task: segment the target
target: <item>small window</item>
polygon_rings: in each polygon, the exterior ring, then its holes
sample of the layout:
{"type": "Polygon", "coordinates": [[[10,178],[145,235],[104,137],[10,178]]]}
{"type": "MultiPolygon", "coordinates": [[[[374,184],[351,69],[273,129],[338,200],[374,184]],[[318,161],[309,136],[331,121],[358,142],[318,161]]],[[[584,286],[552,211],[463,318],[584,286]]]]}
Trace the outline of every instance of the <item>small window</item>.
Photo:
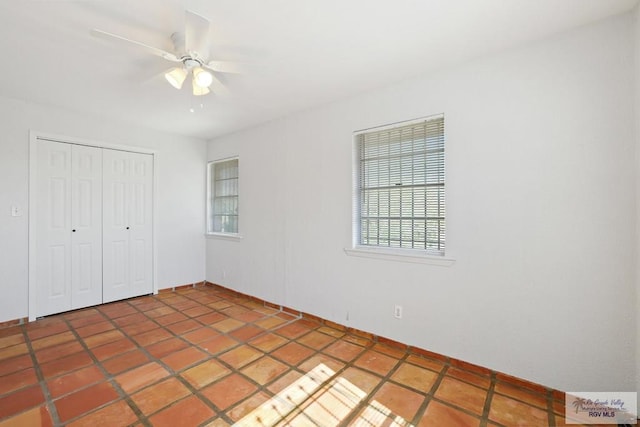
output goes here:
{"type": "Polygon", "coordinates": [[[355,149],[356,153],[354,207],[354,242],[356,246],[415,249],[422,250],[432,254],[444,255],[445,245],[445,175],[444,115],[439,115],[415,121],[366,130],[355,134],[355,149]]]}
{"type": "Polygon", "coordinates": [[[239,158],[235,158],[225,160],[210,162],[208,166],[208,220],[207,233],[238,234],[238,204],[239,188],[238,184],[239,178],[239,158]]]}

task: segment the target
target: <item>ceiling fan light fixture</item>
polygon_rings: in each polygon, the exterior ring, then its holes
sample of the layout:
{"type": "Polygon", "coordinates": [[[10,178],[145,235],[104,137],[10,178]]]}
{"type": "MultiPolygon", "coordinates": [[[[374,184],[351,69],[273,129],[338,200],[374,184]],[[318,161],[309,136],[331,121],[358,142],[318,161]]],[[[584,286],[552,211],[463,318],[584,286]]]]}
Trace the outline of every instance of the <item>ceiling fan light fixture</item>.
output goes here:
{"type": "Polygon", "coordinates": [[[195,76],[192,82],[192,84],[193,96],[200,96],[208,94],[211,91],[206,87],[202,87],[197,84],[195,76]]]}
{"type": "Polygon", "coordinates": [[[196,67],[193,71],[193,78],[194,84],[202,88],[207,88],[212,85],[213,80],[213,76],[210,72],[206,70],[201,67],[196,67]]]}
{"type": "Polygon", "coordinates": [[[165,74],[165,78],[171,85],[177,89],[181,89],[182,86],[187,76],[187,71],[183,68],[179,67],[175,67],[165,74]]]}

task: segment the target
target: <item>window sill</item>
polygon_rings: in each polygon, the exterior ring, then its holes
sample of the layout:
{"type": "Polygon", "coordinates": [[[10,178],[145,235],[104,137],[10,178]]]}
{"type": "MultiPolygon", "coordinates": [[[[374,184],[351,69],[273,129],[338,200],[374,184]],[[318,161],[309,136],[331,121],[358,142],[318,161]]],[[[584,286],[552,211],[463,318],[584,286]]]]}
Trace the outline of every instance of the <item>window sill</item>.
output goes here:
{"type": "Polygon", "coordinates": [[[427,254],[421,251],[407,249],[377,248],[373,248],[359,246],[352,248],[344,248],[346,255],[370,258],[388,260],[402,262],[417,263],[449,267],[455,263],[455,259],[437,255],[427,254]]]}
{"type": "Polygon", "coordinates": [[[206,238],[211,239],[229,240],[232,241],[239,241],[243,239],[243,236],[239,234],[235,233],[206,233],[206,238]]]}

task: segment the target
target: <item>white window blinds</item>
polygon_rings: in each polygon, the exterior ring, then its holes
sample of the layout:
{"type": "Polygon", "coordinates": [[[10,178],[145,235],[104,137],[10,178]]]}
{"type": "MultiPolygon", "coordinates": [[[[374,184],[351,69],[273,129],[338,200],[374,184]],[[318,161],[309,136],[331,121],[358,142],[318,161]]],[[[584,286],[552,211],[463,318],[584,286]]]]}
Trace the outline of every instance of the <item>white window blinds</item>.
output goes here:
{"type": "Polygon", "coordinates": [[[238,158],[234,159],[209,163],[209,192],[210,196],[209,213],[209,232],[220,233],[238,233],[238,193],[239,163],[238,158]]]}
{"type": "Polygon", "coordinates": [[[358,164],[357,177],[357,224],[356,237],[358,245],[399,248],[420,249],[443,256],[445,248],[445,175],[444,115],[439,115],[408,124],[369,130],[356,135],[358,164]]]}

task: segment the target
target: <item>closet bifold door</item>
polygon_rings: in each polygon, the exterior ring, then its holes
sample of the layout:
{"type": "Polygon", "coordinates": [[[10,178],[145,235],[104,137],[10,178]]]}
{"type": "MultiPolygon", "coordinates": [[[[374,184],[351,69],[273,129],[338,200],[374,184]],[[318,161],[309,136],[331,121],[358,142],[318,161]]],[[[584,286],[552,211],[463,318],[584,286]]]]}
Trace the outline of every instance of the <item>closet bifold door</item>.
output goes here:
{"type": "Polygon", "coordinates": [[[37,145],[37,177],[35,188],[37,199],[35,226],[37,238],[36,251],[36,316],[43,316],[102,303],[102,194],[102,151],[97,148],[40,140],[37,145]]]}
{"type": "Polygon", "coordinates": [[[71,214],[71,242],[72,264],[71,272],[72,298],[72,310],[102,303],[102,148],[72,145],[71,214]]]}
{"type": "Polygon", "coordinates": [[[153,155],[105,149],[103,155],[103,302],[109,302],[152,293],[153,289],[152,227],[153,155]]]}

